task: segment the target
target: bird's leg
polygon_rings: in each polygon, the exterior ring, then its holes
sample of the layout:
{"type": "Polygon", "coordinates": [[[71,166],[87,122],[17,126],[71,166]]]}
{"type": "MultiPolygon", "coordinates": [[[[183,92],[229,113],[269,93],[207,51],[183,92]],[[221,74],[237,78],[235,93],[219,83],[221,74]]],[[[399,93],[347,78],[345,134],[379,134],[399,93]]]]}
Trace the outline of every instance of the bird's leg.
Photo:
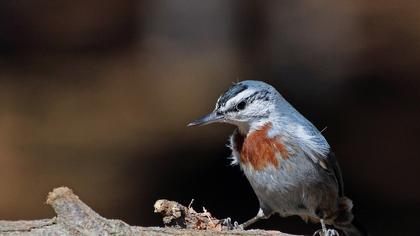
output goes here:
{"type": "Polygon", "coordinates": [[[313,235],[314,236],[318,235],[321,236],[339,236],[339,233],[334,229],[327,229],[326,225],[323,219],[320,220],[321,225],[321,229],[316,231],[313,235]]]}
{"type": "Polygon", "coordinates": [[[320,221],[323,234],[325,235],[323,236],[326,236],[327,230],[327,228],[325,223],[323,219],[320,220],[320,221]]]}
{"type": "Polygon", "coordinates": [[[243,229],[244,229],[253,224],[261,219],[266,219],[269,217],[267,216],[266,216],[261,208],[260,208],[257,214],[257,215],[250,219],[238,226],[243,229]]]}

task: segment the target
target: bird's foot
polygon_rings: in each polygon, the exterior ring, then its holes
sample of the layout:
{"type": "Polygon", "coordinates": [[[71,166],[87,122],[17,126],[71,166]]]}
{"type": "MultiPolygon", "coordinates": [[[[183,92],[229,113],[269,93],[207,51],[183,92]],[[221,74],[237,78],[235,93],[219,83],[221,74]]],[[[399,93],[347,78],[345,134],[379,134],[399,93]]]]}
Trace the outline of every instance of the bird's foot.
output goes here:
{"type": "Polygon", "coordinates": [[[232,222],[231,218],[228,217],[228,218],[220,220],[223,222],[221,222],[222,226],[224,226],[228,228],[228,230],[243,230],[243,229],[242,225],[239,225],[237,221],[232,222]]]}
{"type": "Polygon", "coordinates": [[[316,231],[313,235],[314,236],[339,236],[338,230],[337,232],[335,229],[320,229],[316,231]]]}

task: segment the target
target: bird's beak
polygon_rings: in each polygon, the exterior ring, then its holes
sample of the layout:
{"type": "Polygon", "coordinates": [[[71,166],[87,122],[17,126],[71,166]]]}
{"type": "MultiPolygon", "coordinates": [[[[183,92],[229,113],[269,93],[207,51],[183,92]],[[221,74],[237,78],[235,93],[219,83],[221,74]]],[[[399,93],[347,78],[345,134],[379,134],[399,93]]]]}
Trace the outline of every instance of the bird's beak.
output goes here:
{"type": "Polygon", "coordinates": [[[209,124],[220,121],[224,119],[224,117],[223,115],[219,115],[214,112],[211,113],[203,117],[191,122],[187,125],[188,127],[192,126],[196,126],[209,124]]]}

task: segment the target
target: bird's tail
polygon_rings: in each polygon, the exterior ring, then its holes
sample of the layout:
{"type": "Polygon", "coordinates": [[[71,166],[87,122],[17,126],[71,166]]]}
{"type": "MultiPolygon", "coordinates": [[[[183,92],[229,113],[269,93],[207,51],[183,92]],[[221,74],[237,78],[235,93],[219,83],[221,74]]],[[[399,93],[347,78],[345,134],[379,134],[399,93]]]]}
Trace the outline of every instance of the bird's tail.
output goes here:
{"type": "Polygon", "coordinates": [[[345,236],[367,236],[369,235],[366,229],[355,219],[351,210],[352,210],[353,204],[351,200],[349,198],[345,197],[341,197],[339,203],[339,209],[336,217],[334,221],[334,225],[335,227],[343,232],[345,236]]]}

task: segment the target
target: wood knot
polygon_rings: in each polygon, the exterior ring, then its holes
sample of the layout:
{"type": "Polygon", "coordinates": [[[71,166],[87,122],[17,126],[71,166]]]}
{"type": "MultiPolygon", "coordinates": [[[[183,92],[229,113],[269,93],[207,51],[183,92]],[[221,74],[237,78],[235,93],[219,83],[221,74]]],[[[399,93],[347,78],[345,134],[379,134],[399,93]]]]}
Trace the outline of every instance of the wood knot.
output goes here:
{"type": "Polygon", "coordinates": [[[71,197],[76,196],[70,188],[66,187],[59,187],[52,190],[48,195],[46,202],[46,204],[51,205],[58,199],[63,198],[71,197]]]}

